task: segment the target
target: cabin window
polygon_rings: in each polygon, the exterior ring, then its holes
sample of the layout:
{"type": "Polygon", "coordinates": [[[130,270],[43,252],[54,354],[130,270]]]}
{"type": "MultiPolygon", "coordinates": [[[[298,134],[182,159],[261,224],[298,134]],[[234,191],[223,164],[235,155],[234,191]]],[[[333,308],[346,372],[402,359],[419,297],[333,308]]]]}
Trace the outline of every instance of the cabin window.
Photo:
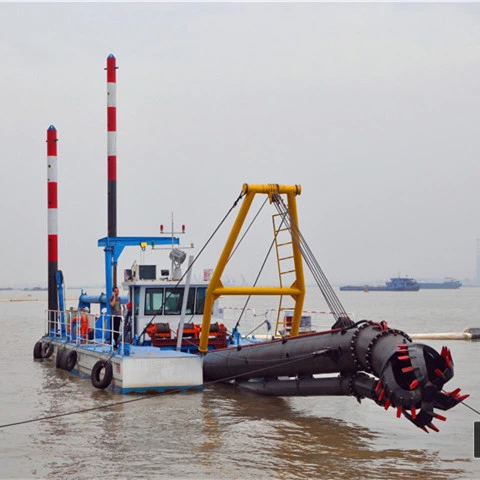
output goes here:
{"type": "Polygon", "coordinates": [[[145,296],[145,315],[162,315],[163,298],[164,292],[163,288],[147,288],[145,296]]]}
{"type": "Polygon", "coordinates": [[[182,305],[184,289],[172,288],[167,288],[165,293],[165,297],[164,314],[167,315],[180,315],[182,305]]]}
{"type": "Polygon", "coordinates": [[[197,288],[196,293],[196,299],[195,314],[199,315],[203,315],[204,311],[204,307],[206,295],[206,288],[197,288]]]}
{"type": "Polygon", "coordinates": [[[186,309],[186,314],[191,315],[192,315],[194,311],[195,297],[195,288],[189,288],[187,304],[186,309]]]}
{"type": "MultiPolygon", "coordinates": [[[[180,315],[181,311],[184,293],[184,287],[176,288],[147,288],[145,295],[145,315],[180,315]]],[[[203,315],[206,293],[206,288],[200,287],[201,288],[190,287],[188,294],[188,298],[186,308],[186,315],[203,315]]],[[[134,302],[137,308],[138,303],[134,302]]]]}

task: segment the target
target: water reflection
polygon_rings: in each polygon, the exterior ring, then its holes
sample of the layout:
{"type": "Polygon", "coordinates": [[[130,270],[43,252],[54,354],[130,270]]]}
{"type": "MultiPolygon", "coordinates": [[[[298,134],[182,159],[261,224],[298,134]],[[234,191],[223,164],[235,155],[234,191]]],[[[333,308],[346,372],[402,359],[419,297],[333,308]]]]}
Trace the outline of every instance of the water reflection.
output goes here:
{"type": "MultiPolygon", "coordinates": [[[[206,467],[215,467],[210,459],[224,455],[230,458],[229,473],[251,471],[252,475],[258,476],[258,469],[261,464],[261,475],[289,478],[395,478],[451,478],[463,473],[458,469],[445,469],[439,472],[439,459],[422,450],[387,449],[380,452],[375,445],[378,436],[367,428],[352,425],[340,420],[303,414],[290,407],[290,400],[272,397],[261,397],[225,386],[217,385],[205,390],[202,399],[208,418],[210,433],[206,433],[206,444],[214,446],[216,453],[204,458],[206,467]]],[[[388,444],[395,444],[393,434],[388,444]]]]}
{"type": "MultiPolygon", "coordinates": [[[[356,403],[351,399],[292,399],[263,397],[222,385],[208,386],[203,392],[148,397],[138,402],[0,430],[0,460],[2,476],[8,478],[66,478],[71,479],[112,478],[283,478],[362,479],[403,478],[424,479],[476,478],[470,456],[470,438],[465,433],[473,421],[467,409],[454,411],[446,426],[453,435],[431,434],[427,440],[411,426],[399,427],[375,405],[370,409],[366,402],[357,410],[350,407],[356,403]],[[372,415],[378,415],[383,419],[382,428],[373,428],[372,415]],[[452,449],[452,437],[459,453],[444,459],[452,449]],[[417,442],[424,448],[413,448],[417,442]]],[[[0,393],[3,423],[95,407],[136,398],[93,389],[90,381],[56,369],[53,361],[32,361],[32,347],[38,337],[21,326],[27,317],[20,315],[13,324],[13,342],[6,342],[0,354],[2,373],[0,393]]],[[[472,359],[478,358],[478,344],[453,344],[456,367],[456,384],[478,398],[478,382],[474,381],[476,371],[472,359]]]]}
{"type": "Polygon", "coordinates": [[[395,444],[394,434],[386,439],[368,428],[322,415],[322,399],[309,400],[307,409],[297,408],[302,400],[260,396],[225,385],[208,386],[201,392],[142,397],[117,395],[111,390],[93,390],[90,381],[56,369],[52,362],[42,364],[42,392],[37,397],[38,405],[45,416],[139,398],[143,400],[99,410],[57,418],[35,424],[36,431],[31,437],[35,447],[33,457],[39,476],[46,478],[145,478],[146,472],[149,478],[248,478],[294,478],[351,479],[415,478],[436,479],[459,478],[466,472],[421,449],[390,448],[395,444]]]}

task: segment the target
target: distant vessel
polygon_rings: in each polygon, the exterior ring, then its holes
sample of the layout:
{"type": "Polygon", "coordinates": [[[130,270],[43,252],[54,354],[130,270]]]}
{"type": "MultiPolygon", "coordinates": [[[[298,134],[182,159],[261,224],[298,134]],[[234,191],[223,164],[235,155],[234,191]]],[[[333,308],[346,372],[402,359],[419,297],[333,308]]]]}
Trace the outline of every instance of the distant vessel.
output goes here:
{"type": "Polygon", "coordinates": [[[406,277],[395,277],[387,281],[385,285],[351,285],[341,286],[340,289],[342,291],[362,291],[366,292],[371,291],[417,291],[421,288],[419,284],[415,279],[406,277]]]}
{"type": "Polygon", "coordinates": [[[462,286],[462,282],[458,280],[451,278],[446,278],[442,281],[430,282],[418,282],[420,289],[457,289],[462,286]]]}

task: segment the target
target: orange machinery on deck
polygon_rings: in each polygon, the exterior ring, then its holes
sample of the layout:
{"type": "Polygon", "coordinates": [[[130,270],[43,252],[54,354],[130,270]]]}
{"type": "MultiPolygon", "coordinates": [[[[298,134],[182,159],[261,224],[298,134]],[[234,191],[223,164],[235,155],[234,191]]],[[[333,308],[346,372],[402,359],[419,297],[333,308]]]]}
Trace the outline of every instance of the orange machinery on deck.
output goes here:
{"type": "MultiPolygon", "coordinates": [[[[172,334],[173,332],[170,327],[169,323],[153,323],[145,330],[150,337],[153,346],[167,348],[175,348],[177,343],[178,328],[175,337],[172,334]]],[[[201,326],[194,323],[186,323],[183,330],[182,347],[191,350],[198,350],[200,340],[201,326]]],[[[209,348],[219,349],[227,347],[227,330],[224,324],[217,323],[210,325],[208,344],[209,348]]]]}

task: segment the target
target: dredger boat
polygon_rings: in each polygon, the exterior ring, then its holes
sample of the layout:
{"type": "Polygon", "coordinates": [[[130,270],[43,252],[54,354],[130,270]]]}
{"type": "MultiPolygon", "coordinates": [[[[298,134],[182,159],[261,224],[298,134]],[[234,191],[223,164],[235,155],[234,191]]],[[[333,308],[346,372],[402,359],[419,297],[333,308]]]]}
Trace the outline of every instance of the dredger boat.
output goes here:
{"type": "Polygon", "coordinates": [[[172,390],[201,389],[205,382],[225,382],[259,394],[286,396],[297,395],[344,395],[360,399],[369,398],[385,409],[394,408],[397,417],[404,416],[419,428],[437,430],[433,419],[446,420],[437,410],[447,410],[463,401],[468,395],[460,396],[460,389],[444,392],[443,387],[453,376],[453,362],[449,349],[444,346],[440,353],[427,345],[413,342],[407,334],[382,322],[352,320],[332,288],[300,231],[296,200],[301,191],[300,185],[244,184],[230,211],[238,207],[238,213],[214,271],[202,282],[190,282],[195,259],[191,256],[185,274],[179,269],[186,256],[172,227],[171,235],[128,237],[116,236],[116,57],[107,57],[108,183],[108,236],[97,242],[105,253],[105,283],[108,294],[116,284],[118,260],[125,247],[168,248],[171,270],[150,265],[135,264],[124,272],[122,304],[128,307],[118,320],[112,313],[107,293],[96,296],[82,292],[77,307],[68,309],[65,304],[62,272],[58,269],[57,232],[57,130],[52,126],[47,130],[49,295],[45,334],[34,346],[34,358],[39,359],[53,358],[56,367],[90,378],[94,387],[101,389],[111,387],[121,393],[172,390]],[[239,240],[248,212],[256,196],[263,196],[275,210],[272,219],[274,232],[271,248],[277,255],[279,286],[225,286],[222,282],[222,274],[239,240]],[[218,316],[218,299],[229,295],[244,296],[274,295],[279,297],[275,333],[263,339],[242,337],[237,324],[230,331],[218,316]],[[330,309],[333,325],[326,331],[313,332],[302,328],[305,293],[304,262],[310,270],[330,309]]]}

